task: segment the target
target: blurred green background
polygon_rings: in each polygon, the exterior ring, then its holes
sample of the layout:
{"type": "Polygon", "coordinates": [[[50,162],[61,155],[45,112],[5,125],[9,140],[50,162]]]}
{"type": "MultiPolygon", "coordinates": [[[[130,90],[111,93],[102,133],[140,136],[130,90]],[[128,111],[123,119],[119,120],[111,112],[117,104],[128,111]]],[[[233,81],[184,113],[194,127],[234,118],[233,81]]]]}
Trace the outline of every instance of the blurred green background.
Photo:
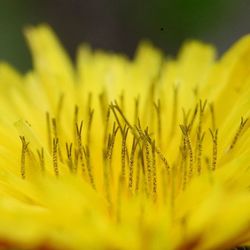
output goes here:
{"type": "Polygon", "coordinates": [[[5,60],[15,65],[19,70],[24,71],[31,67],[31,59],[22,34],[23,28],[28,25],[43,23],[49,23],[57,33],[72,57],[74,58],[77,45],[82,42],[88,42],[95,48],[101,48],[113,51],[121,52],[131,56],[136,48],[138,42],[144,38],[150,39],[154,44],[162,48],[168,54],[174,55],[185,39],[194,38],[215,44],[221,53],[228,48],[233,42],[246,33],[250,32],[250,0],[45,0],[41,1],[29,0],[0,0],[0,61],[5,60]]]}

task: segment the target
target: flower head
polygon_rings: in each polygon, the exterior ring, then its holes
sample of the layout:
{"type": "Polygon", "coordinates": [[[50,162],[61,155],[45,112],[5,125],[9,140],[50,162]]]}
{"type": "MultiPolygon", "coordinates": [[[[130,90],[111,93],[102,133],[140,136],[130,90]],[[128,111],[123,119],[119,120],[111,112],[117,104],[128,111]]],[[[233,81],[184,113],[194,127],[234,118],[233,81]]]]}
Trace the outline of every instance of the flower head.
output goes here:
{"type": "Polygon", "coordinates": [[[34,68],[24,76],[5,63],[0,63],[0,142],[0,243],[3,248],[34,249],[168,249],[173,250],[196,249],[229,249],[250,243],[250,195],[249,191],[250,165],[250,73],[250,37],[246,36],[239,41],[218,60],[214,47],[195,41],[187,42],[176,59],[166,58],[163,53],[147,42],[141,44],[133,61],[121,55],[92,50],[88,45],[81,46],[77,54],[76,66],[73,65],[50,28],[44,25],[34,28],[28,28],[25,33],[32,55],[34,68]]]}

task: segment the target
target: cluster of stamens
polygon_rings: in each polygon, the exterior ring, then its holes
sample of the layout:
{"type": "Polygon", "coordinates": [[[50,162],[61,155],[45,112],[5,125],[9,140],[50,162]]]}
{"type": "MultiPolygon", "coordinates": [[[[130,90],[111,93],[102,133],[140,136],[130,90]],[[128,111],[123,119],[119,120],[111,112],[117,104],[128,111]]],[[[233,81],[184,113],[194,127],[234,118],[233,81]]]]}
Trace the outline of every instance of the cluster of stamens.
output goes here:
{"type": "MultiPolygon", "coordinates": [[[[194,106],[193,110],[183,111],[183,118],[180,124],[176,116],[179,111],[177,97],[178,91],[175,89],[171,127],[170,132],[164,130],[162,104],[160,99],[151,103],[154,115],[150,115],[156,125],[153,129],[148,126],[142,127],[139,109],[139,98],[135,99],[134,112],[134,121],[130,122],[123,107],[125,100],[123,94],[120,103],[115,101],[104,107],[105,94],[100,95],[102,122],[102,138],[98,138],[100,147],[91,142],[95,132],[92,126],[94,118],[94,110],[91,106],[91,101],[88,101],[87,121],[79,120],[79,111],[83,107],[75,106],[74,111],[72,140],[63,144],[62,135],[58,130],[60,120],[58,116],[53,119],[48,111],[45,117],[45,122],[47,129],[47,145],[35,150],[30,147],[28,139],[20,135],[22,144],[21,153],[21,176],[24,180],[29,174],[26,170],[26,164],[27,158],[36,158],[31,164],[39,164],[42,173],[46,173],[47,169],[52,167],[55,176],[60,178],[61,173],[60,166],[64,164],[72,175],[82,175],[87,182],[95,189],[104,191],[107,201],[112,202],[112,191],[113,185],[117,185],[118,192],[120,186],[130,194],[143,193],[156,202],[160,195],[163,201],[169,189],[173,189],[176,195],[186,189],[187,185],[195,176],[199,176],[205,172],[212,172],[216,170],[218,162],[218,129],[216,125],[213,105],[208,106],[207,101],[200,101],[194,106]],[[180,142],[176,152],[176,156],[171,158],[165,147],[165,140],[169,140],[169,145],[178,138],[175,133],[179,133],[180,142]],[[207,135],[211,147],[204,152],[204,140],[207,135]],[[204,118],[210,117],[211,125],[207,130],[204,125],[204,118]],[[100,149],[100,159],[93,158],[93,152],[100,149]],[[96,184],[96,175],[101,175],[102,185],[96,184]],[[45,158],[49,154],[50,160],[45,158]],[[103,169],[97,169],[101,165],[103,169]]],[[[243,117],[229,147],[229,151],[233,149],[247,121],[243,117]]],[[[58,113],[62,113],[62,98],[58,105],[58,113]]]]}

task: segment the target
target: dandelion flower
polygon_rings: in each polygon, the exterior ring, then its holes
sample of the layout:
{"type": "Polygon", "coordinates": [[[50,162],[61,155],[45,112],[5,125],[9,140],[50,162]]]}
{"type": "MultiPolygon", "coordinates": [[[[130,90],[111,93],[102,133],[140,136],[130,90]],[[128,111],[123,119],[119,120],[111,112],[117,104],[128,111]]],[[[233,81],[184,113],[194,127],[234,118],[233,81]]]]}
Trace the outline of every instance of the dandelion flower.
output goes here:
{"type": "Polygon", "coordinates": [[[163,53],[148,42],[141,43],[133,60],[121,55],[92,50],[87,44],[79,48],[75,67],[71,62],[52,30],[45,25],[28,28],[25,33],[33,57],[33,69],[22,75],[6,63],[0,63],[0,193],[0,249],[131,249],[214,250],[232,249],[250,244],[250,194],[249,190],[250,166],[250,68],[250,36],[243,37],[218,60],[214,47],[193,40],[185,44],[176,59],[165,57],[163,53]]]}

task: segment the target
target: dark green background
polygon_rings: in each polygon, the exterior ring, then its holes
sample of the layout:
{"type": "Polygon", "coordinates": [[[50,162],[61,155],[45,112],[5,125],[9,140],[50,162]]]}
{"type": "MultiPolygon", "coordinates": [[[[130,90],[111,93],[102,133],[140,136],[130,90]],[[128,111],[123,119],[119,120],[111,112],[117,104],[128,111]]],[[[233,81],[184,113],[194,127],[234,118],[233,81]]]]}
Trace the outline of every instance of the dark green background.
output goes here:
{"type": "Polygon", "coordinates": [[[91,43],[93,47],[107,49],[113,51],[117,51],[132,55],[139,41],[144,38],[150,39],[158,46],[164,49],[166,53],[174,55],[185,39],[194,38],[213,43],[218,47],[220,52],[222,52],[241,36],[250,32],[250,0],[244,0],[133,0],[46,0],[42,1],[28,0],[0,0],[0,60],[7,60],[21,70],[24,71],[31,67],[31,60],[22,33],[23,28],[27,25],[33,24],[37,24],[42,22],[49,23],[56,31],[73,58],[78,44],[82,42],[87,42],[91,43]]]}

